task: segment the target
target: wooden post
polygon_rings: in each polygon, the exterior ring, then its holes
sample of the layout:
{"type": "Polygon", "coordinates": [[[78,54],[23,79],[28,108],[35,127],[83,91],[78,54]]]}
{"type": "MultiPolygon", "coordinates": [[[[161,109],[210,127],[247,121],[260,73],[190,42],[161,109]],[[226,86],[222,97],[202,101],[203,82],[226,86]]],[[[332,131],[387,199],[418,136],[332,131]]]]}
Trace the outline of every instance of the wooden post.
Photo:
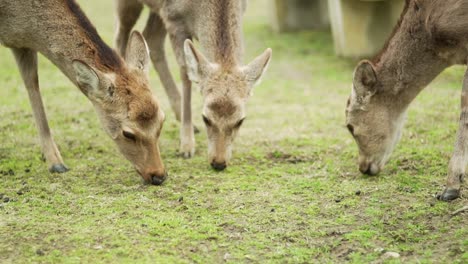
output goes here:
{"type": "Polygon", "coordinates": [[[271,0],[272,25],[275,31],[280,32],[308,29],[323,29],[329,27],[328,10],[328,5],[327,0],[271,0]]]}
{"type": "Polygon", "coordinates": [[[404,5],[405,0],[328,0],[333,35],[336,55],[347,57],[366,57],[374,55],[380,50],[391,33],[399,18],[404,5]]]}

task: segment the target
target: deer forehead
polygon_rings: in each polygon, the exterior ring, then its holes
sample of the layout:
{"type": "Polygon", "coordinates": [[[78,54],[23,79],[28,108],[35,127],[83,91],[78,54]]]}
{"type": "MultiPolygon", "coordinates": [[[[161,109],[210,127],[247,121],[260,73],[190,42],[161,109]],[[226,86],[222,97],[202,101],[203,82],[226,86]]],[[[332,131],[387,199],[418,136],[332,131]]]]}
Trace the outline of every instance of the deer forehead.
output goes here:
{"type": "Polygon", "coordinates": [[[205,103],[204,110],[203,112],[205,116],[208,116],[214,119],[222,120],[227,121],[233,119],[238,119],[243,117],[244,113],[244,104],[242,101],[224,97],[225,98],[218,98],[214,100],[211,100],[205,103]]]}
{"type": "Polygon", "coordinates": [[[207,77],[202,87],[205,94],[216,93],[220,94],[223,93],[232,93],[234,97],[236,93],[242,95],[247,88],[248,83],[245,75],[237,71],[221,71],[217,73],[207,77]]]}
{"type": "Polygon", "coordinates": [[[146,77],[133,71],[126,71],[120,76],[116,77],[114,81],[115,87],[116,92],[120,100],[126,102],[129,107],[129,112],[130,110],[139,111],[143,111],[149,108],[158,108],[158,104],[150,89],[148,81],[146,77]]]}
{"type": "Polygon", "coordinates": [[[157,119],[158,115],[159,107],[157,103],[150,97],[135,97],[128,103],[128,116],[130,120],[136,121],[143,125],[148,123],[153,122],[157,119]]]}
{"type": "Polygon", "coordinates": [[[116,89],[120,89],[129,88],[134,91],[144,88],[143,90],[149,89],[149,82],[148,78],[146,74],[140,70],[133,69],[127,65],[125,63],[118,71],[112,72],[106,74],[107,79],[111,80],[116,87],[116,89]]]}

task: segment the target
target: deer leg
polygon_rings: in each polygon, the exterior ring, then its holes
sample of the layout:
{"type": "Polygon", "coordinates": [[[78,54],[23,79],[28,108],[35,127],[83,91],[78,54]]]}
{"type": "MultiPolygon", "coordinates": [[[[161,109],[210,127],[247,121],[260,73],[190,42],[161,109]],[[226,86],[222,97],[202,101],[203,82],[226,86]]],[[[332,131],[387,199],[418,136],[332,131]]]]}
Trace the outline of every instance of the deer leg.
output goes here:
{"type": "Polygon", "coordinates": [[[458,131],[454,151],[449,163],[449,167],[446,187],[442,194],[438,198],[441,200],[448,201],[453,200],[459,197],[461,186],[465,173],[466,166],[468,162],[468,71],[466,71],[464,79],[461,97],[461,111],[458,131]]]}
{"type": "Polygon", "coordinates": [[[43,153],[49,166],[49,171],[52,172],[62,173],[68,171],[68,168],[64,165],[63,160],[51,134],[40,93],[38,80],[37,65],[37,53],[29,49],[12,49],[15,58],[27,91],[35,120],[38,130],[43,153]]]}
{"type": "Polygon", "coordinates": [[[185,66],[181,66],[181,76],[183,84],[182,111],[182,124],[180,132],[180,151],[184,158],[190,158],[194,156],[195,150],[195,146],[194,127],[192,123],[191,94],[191,82],[188,77],[187,70],[185,66]]]}
{"type": "Polygon", "coordinates": [[[181,69],[181,76],[183,84],[182,116],[181,137],[181,143],[180,150],[183,155],[183,157],[188,158],[193,157],[195,152],[195,146],[194,127],[192,123],[191,95],[191,82],[188,77],[187,70],[184,65],[181,69]]]}
{"type": "Polygon", "coordinates": [[[137,21],[140,15],[144,5],[136,0],[116,0],[116,30],[115,45],[120,55],[124,56],[128,41],[130,32],[137,21]]]}
{"type": "Polygon", "coordinates": [[[191,82],[188,77],[187,70],[185,64],[185,56],[183,50],[184,41],[188,38],[190,38],[190,35],[185,33],[183,30],[179,31],[183,26],[179,27],[174,27],[174,32],[169,31],[169,34],[178,64],[181,66],[180,71],[182,82],[182,99],[181,118],[182,124],[180,130],[180,152],[184,158],[189,158],[193,157],[195,150],[195,143],[194,130],[192,122],[191,99],[191,82]]]}
{"type": "Polygon", "coordinates": [[[158,73],[160,80],[164,87],[167,95],[168,95],[172,110],[175,114],[177,120],[181,122],[181,96],[169,69],[165,54],[164,43],[167,32],[164,24],[161,18],[158,14],[152,12],[149,17],[145,28],[143,34],[148,44],[150,51],[150,56],[154,66],[158,73]]]}

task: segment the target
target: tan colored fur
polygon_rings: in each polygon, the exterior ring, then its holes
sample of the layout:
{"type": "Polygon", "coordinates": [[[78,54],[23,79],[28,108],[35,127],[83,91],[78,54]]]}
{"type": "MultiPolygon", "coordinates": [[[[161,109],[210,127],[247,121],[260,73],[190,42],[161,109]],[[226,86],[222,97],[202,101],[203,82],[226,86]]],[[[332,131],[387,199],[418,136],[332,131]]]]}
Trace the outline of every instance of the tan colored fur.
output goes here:
{"type": "Polygon", "coordinates": [[[221,170],[225,168],[231,156],[231,147],[238,130],[245,116],[245,105],[252,88],[259,80],[266,68],[271,57],[270,48],[248,65],[242,65],[243,46],[242,33],[242,15],[246,7],[246,0],[205,0],[201,1],[179,0],[174,1],[162,0],[117,0],[117,9],[118,19],[116,43],[119,51],[124,54],[126,37],[135,23],[143,5],[149,6],[152,12],[146,26],[144,33],[147,39],[151,51],[160,54],[164,49],[164,39],[167,33],[171,41],[179,65],[183,83],[181,100],[167,66],[167,62],[164,55],[152,55],[152,61],[169,96],[173,110],[182,121],[180,150],[184,157],[190,157],[194,155],[195,145],[191,108],[191,83],[197,83],[201,90],[204,102],[203,114],[207,129],[209,160],[214,168],[221,170]],[[191,42],[192,38],[199,41],[202,52],[198,51],[191,42]]]}
{"type": "MultiPolygon", "coordinates": [[[[405,116],[406,109],[419,92],[441,72],[447,67],[456,64],[466,64],[468,53],[468,0],[458,0],[436,1],[430,0],[407,0],[404,12],[393,34],[380,54],[371,61],[363,61],[359,63],[355,70],[352,93],[350,97],[346,111],[348,128],[353,135],[359,147],[359,168],[361,172],[374,175],[381,170],[399,139],[405,116]]],[[[468,115],[468,106],[462,96],[462,117],[455,147],[455,151],[450,163],[446,191],[440,196],[444,201],[458,198],[468,156],[468,131],[463,117],[468,115]]],[[[468,77],[465,77],[465,82],[463,86],[463,94],[468,93],[468,77]]]]}
{"type": "Polygon", "coordinates": [[[129,51],[125,62],[99,38],[96,31],[75,2],[71,0],[32,0],[16,1],[0,0],[0,42],[12,50],[26,86],[39,132],[43,151],[52,172],[65,172],[67,169],[51,135],[40,94],[37,70],[37,52],[41,53],[56,65],[92,102],[106,131],[116,143],[123,155],[130,160],[146,181],[160,184],[167,175],[159,153],[158,140],[164,118],[164,114],[150,90],[146,74],[149,60],[147,47],[141,34],[133,33],[128,47],[129,51]],[[136,135],[136,140],[125,138],[124,132],[136,135]]]}

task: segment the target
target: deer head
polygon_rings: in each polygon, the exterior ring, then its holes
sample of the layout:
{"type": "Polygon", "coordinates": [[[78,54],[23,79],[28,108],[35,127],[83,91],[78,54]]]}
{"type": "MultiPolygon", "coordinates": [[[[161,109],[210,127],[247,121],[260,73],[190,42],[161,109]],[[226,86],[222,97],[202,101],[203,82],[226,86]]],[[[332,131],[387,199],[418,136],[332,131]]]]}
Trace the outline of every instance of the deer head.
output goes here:
{"type": "Polygon", "coordinates": [[[190,40],[186,40],[184,46],[185,57],[188,75],[191,81],[199,85],[203,98],[203,106],[202,117],[205,124],[208,136],[208,159],[214,169],[219,170],[225,169],[231,157],[233,142],[246,117],[246,103],[254,86],[260,82],[262,76],[266,70],[271,58],[272,50],[268,49],[249,64],[245,66],[230,65],[230,66],[211,62],[201,53],[196,49],[190,40]]]}
{"type": "Polygon", "coordinates": [[[156,99],[150,90],[147,75],[149,63],[149,55],[147,45],[141,33],[134,32],[130,38],[125,59],[128,64],[117,70],[103,71],[89,65],[82,61],[77,60],[73,61],[73,66],[76,76],[76,81],[80,88],[93,104],[103,125],[104,129],[117,145],[120,151],[133,165],[146,182],[158,185],[164,181],[167,175],[160,154],[158,142],[165,116],[156,99]]]}
{"type": "Polygon", "coordinates": [[[367,61],[362,61],[358,65],[354,72],[354,76],[352,92],[346,109],[346,117],[347,127],[358,145],[359,151],[359,170],[363,173],[371,175],[377,175],[385,164],[400,138],[403,125],[405,118],[405,107],[399,106],[398,99],[394,93],[385,91],[392,91],[392,89],[386,89],[380,80],[371,62],[367,61]]]}

